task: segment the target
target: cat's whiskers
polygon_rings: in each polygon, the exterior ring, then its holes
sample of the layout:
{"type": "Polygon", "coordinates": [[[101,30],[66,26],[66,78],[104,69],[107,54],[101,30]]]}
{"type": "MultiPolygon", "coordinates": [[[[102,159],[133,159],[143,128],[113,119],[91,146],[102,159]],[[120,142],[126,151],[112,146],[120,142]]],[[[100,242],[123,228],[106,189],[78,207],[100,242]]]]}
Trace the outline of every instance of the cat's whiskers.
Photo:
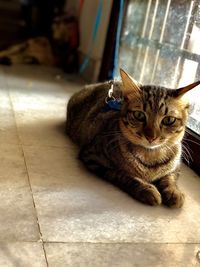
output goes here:
{"type": "Polygon", "coordinates": [[[114,131],[112,132],[102,133],[101,136],[109,137],[110,135],[112,137],[118,135],[122,133],[119,131],[114,131]]]}
{"type": "Polygon", "coordinates": [[[200,143],[197,142],[188,138],[185,138],[184,136],[183,142],[186,141],[193,143],[200,146],[200,143]]]}
{"type": "Polygon", "coordinates": [[[176,155],[176,152],[174,151],[173,150],[169,145],[165,144],[164,143],[164,147],[166,147],[169,151],[170,149],[170,152],[174,155],[176,155]]]}
{"type": "Polygon", "coordinates": [[[182,153],[181,158],[186,161],[187,164],[189,165],[190,160],[188,154],[184,151],[182,151],[182,153]]]}
{"type": "Polygon", "coordinates": [[[111,147],[113,150],[113,148],[118,146],[119,140],[120,142],[123,141],[119,139],[121,139],[120,135],[117,136],[111,140],[106,144],[106,147],[110,147],[111,146],[111,147]],[[111,143],[115,143],[116,141],[116,146],[112,146],[111,145],[113,144],[111,143]]]}
{"type": "Polygon", "coordinates": [[[184,159],[187,161],[188,164],[190,160],[193,161],[193,159],[191,155],[190,151],[193,152],[190,150],[189,152],[189,147],[185,146],[188,144],[184,143],[184,140],[182,143],[182,149],[183,147],[182,153],[184,154],[182,154],[184,159]],[[187,158],[184,157],[185,155],[186,157],[187,158]]]}
{"type": "Polygon", "coordinates": [[[183,155],[183,160],[184,158],[189,165],[190,160],[191,161],[193,161],[192,154],[191,156],[192,150],[189,148],[188,143],[189,142],[190,142],[200,146],[200,144],[199,143],[192,140],[188,138],[184,137],[182,141],[183,152],[182,157],[183,155]]]}
{"type": "MultiPolygon", "coordinates": [[[[124,139],[120,136],[118,136],[120,137],[113,140],[111,141],[116,142],[116,145],[111,147],[108,151],[109,153],[112,152],[114,151],[112,150],[114,150],[118,147],[120,147],[120,145],[126,145],[130,142],[124,139]]],[[[113,142],[111,142],[107,145],[109,145],[113,142]]]]}

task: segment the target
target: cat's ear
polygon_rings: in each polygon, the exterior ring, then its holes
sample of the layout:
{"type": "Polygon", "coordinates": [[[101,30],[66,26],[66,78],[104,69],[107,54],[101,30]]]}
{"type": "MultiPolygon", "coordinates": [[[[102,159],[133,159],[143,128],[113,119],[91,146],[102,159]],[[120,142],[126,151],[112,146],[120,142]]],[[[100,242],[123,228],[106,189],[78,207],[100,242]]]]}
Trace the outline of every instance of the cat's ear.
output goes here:
{"type": "Polygon", "coordinates": [[[196,81],[198,82],[195,82],[184,87],[182,87],[178,89],[177,88],[174,92],[174,96],[177,97],[184,95],[185,93],[192,89],[200,84],[200,81],[196,81]]]}
{"type": "Polygon", "coordinates": [[[128,74],[122,69],[120,69],[120,74],[122,79],[123,87],[123,93],[125,97],[127,97],[132,94],[140,95],[141,93],[140,85],[141,87],[141,85],[128,74]]]}

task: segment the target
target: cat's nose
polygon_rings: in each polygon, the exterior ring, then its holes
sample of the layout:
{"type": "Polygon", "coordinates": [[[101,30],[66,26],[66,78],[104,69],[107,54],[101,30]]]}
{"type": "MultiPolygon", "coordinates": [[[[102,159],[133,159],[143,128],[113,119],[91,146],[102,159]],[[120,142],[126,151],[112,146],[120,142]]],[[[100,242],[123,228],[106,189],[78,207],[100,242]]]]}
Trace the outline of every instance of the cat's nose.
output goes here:
{"type": "Polygon", "coordinates": [[[149,136],[147,135],[145,136],[148,142],[151,143],[158,137],[154,136],[149,136]]]}

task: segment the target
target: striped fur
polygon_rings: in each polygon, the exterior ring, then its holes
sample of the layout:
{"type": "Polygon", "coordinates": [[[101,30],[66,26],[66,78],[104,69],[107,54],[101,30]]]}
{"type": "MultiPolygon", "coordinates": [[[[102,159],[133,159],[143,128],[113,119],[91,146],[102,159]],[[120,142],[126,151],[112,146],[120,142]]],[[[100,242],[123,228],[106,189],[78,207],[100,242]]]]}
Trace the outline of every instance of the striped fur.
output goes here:
{"type": "Polygon", "coordinates": [[[121,111],[111,110],[107,112],[102,112],[109,89],[109,83],[94,84],[86,87],[71,98],[68,104],[66,128],[68,134],[74,142],[80,146],[80,151],[79,158],[86,166],[90,170],[116,185],[136,199],[144,203],[151,205],[158,205],[162,203],[170,207],[182,207],[184,200],[184,196],[177,187],[176,182],[178,177],[181,152],[181,141],[183,137],[188,114],[188,103],[181,97],[175,97],[172,90],[167,88],[151,86],[139,86],[126,74],[122,73],[122,78],[123,84],[120,82],[115,82],[114,87],[114,96],[117,98],[124,98],[121,111]],[[145,122],[138,121],[134,116],[134,110],[139,110],[145,113],[146,118],[145,122]],[[172,116],[177,118],[173,125],[167,126],[163,125],[162,120],[167,116],[172,116]],[[131,82],[134,85],[131,90],[131,82]]]}

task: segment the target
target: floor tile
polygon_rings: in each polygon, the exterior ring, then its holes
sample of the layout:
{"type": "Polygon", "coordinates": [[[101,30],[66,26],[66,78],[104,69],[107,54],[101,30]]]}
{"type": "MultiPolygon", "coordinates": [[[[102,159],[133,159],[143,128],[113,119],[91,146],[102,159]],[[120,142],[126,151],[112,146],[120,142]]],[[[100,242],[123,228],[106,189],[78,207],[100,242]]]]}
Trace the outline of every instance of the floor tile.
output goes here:
{"type": "Polygon", "coordinates": [[[0,266],[5,267],[46,267],[47,265],[45,259],[44,252],[41,243],[31,243],[16,242],[12,243],[0,243],[0,266]]]}
{"type": "Polygon", "coordinates": [[[15,66],[11,67],[0,67],[0,96],[1,100],[0,113],[0,214],[0,267],[19,267],[33,266],[42,267],[47,265],[41,240],[45,241],[45,249],[49,267],[66,266],[94,267],[103,266],[122,266],[177,267],[200,266],[200,196],[199,192],[200,184],[199,176],[183,165],[179,183],[182,190],[186,195],[186,201],[184,207],[179,210],[172,210],[163,206],[157,207],[151,207],[141,204],[110,184],[98,178],[87,171],[77,158],[78,149],[67,137],[64,132],[66,105],[69,97],[83,86],[83,82],[75,76],[63,74],[60,70],[52,68],[33,66],[15,66]],[[39,232],[38,223],[40,227],[41,237],[39,232]]]}
{"type": "Polygon", "coordinates": [[[48,76],[49,80],[45,80],[46,71],[40,71],[39,79],[37,75],[37,81],[33,75],[33,71],[29,73],[30,77],[20,75],[12,77],[8,80],[8,84],[12,101],[21,142],[26,145],[40,145],[63,146],[67,145],[64,135],[64,130],[66,118],[66,110],[67,102],[72,93],[80,89],[80,85],[62,79],[57,81],[54,77],[48,76]],[[15,85],[13,88],[13,82],[15,85]]]}
{"type": "Polygon", "coordinates": [[[79,244],[60,244],[58,243],[54,244],[50,243],[45,245],[49,267],[58,267],[62,266],[77,267],[123,267],[121,266],[130,267],[142,267],[146,266],[151,267],[196,267],[200,266],[200,259],[197,255],[198,251],[200,252],[200,245],[188,244],[183,245],[179,244],[126,244],[128,243],[120,244],[79,244]]]}
{"type": "Polygon", "coordinates": [[[60,85],[60,90],[64,91],[73,92],[74,88],[84,84],[83,80],[76,75],[72,74],[67,74],[61,71],[60,69],[43,66],[37,67],[39,66],[21,65],[20,66],[4,67],[2,71],[3,75],[2,76],[6,78],[6,81],[9,87],[13,91],[28,91],[33,93],[36,92],[41,92],[46,93],[53,92],[55,95],[60,85]]]}
{"type": "Polygon", "coordinates": [[[5,72],[3,66],[0,65],[0,87],[1,89],[5,89],[7,86],[6,77],[5,76],[5,72]]]}
{"type": "Polygon", "coordinates": [[[14,144],[18,144],[19,142],[16,125],[12,108],[9,97],[9,95],[6,89],[1,87],[1,84],[0,87],[0,97],[1,101],[0,108],[0,143],[14,144]]]}
{"type": "Polygon", "coordinates": [[[0,241],[31,241],[39,239],[39,235],[36,217],[27,177],[26,169],[24,163],[23,155],[20,147],[12,145],[2,145],[1,143],[0,148],[0,214],[0,241]]]}
{"type": "Polygon", "coordinates": [[[200,198],[199,191],[195,189],[200,187],[200,179],[191,172],[189,172],[186,177],[182,176],[180,180],[180,185],[183,191],[186,192],[186,203],[182,209],[174,210],[163,207],[150,207],[142,204],[136,201],[115,187],[99,179],[86,171],[77,159],[77,151],[75,147],[69,143],[69,147],[63,148],[25,147],[25,152],[27,164],[32,186],[40,223],[42,234],[45,241],[68,242],[149,242],[162,243],[199,242],[200,230],[200,211],[199,206],[200,198]],[[189,182],[190,186],[186,187],[189,182]]]}

